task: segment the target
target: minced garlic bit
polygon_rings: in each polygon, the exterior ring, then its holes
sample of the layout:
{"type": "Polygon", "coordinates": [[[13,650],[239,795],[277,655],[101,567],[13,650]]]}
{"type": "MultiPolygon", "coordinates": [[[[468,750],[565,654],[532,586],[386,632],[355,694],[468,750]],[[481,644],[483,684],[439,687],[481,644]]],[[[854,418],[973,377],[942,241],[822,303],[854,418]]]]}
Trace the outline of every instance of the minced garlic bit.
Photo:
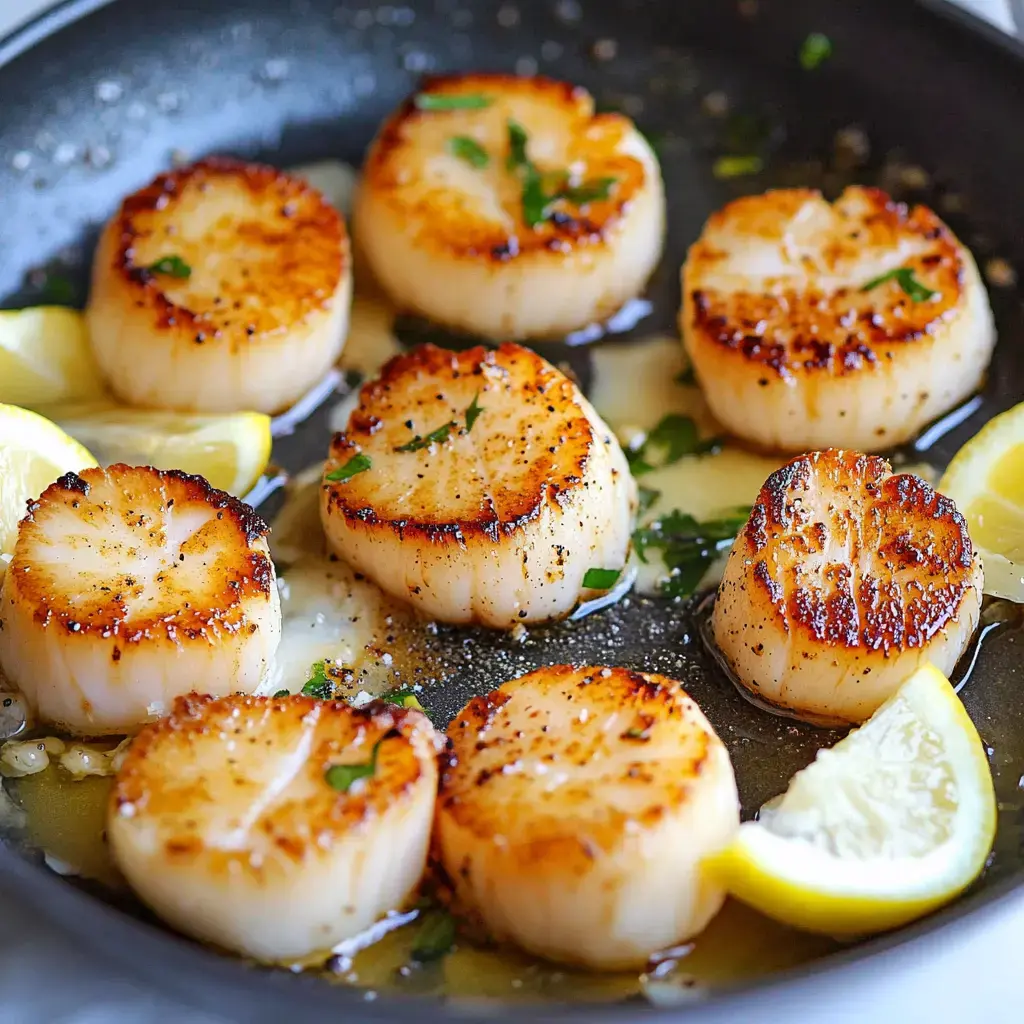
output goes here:
{"type": "Polygon", "coordinates": [[[67,744],[57,737],[44,737],[30,740],[9,741],[0,747],[0,774],[7,777],[18,778],[39,773],[49,766],[52,758],[58,758],[57,762],[75,781],[90,776],[109,776],[115,774],[121,764],[132,738],[126,738],[113,749],[100,749],[80,743],[67,744]]]}
{"type": "Polygon", "coordinates": [[[51,754],[58,755],[64,751],[66,745],[54,736],[37,739],[21,741],[14,740],[4,743],[0,750],[0,773],[7,777],[17,778],[35,774],[44,770],[49,766],[51,754]]]}

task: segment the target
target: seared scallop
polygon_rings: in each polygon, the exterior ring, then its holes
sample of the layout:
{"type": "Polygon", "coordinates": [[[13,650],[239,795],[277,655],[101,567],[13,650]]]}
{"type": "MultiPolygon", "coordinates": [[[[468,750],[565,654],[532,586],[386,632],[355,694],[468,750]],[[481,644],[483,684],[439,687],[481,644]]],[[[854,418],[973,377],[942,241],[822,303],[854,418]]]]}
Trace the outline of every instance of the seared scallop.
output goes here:
{"type": "Polygon", "coordinates": [[[95,258],[87,317],[92,346],[102,372],[115,393],[126,402],[156,408],[206,412],[250,410],[275,413],[293,404],[331,368],[342,348],[347,330],[352,284],[349,244],[342,218],[314,188],[273,168],[223,159],[210,159],[163,174],[124,201],[102,233],[95,258]]]}
{"type": "Polygon", "coordinates": [[[736,783],[727,751],[697,707],[676,681],[621,669],[562,666],[545,667],[471,701],[448,728],[449,752],[443,764],[435,827],[435,847],[458,910],[469,915],[496,941],[511,941],[538,955],[595,969],[641,968],[653,953],[697,935],[720,908],[724,892],[701,871],[700,860],[728,844],[739,824],[736,783]]]}
{"type": "Polygon", "coordinates": [[[908,209],[877,189],[851,187],[832,205],[817,192],[803,189],[774,191],[733,201],[710,218],[683,267],[681,327],[686,348],[712,412],[729,431],[762,447],[800,452],[832,446],[870,451],[903,442],[978,388],[991,356],[995,335],[988,299],[972,256],[934,212],[921,205],[908,209]]]}
{"type": "Polygon", "coordinates": [[[660,255],[664,235],[665,202],[659,166],[652,149],[628,118],[614,113],[595,113],[593,98],[581,88],[545,79],[494,74],[431,78],[384,125],[371,148],[356,199],[353,224],[361,247],[375,276],[400,307],[446,325],[490,338],[554,337],[608,317],[643,288],[660,255]]]}
{"type": "Polygon", "coordinates": [[[929,661],[948,677],[964,651],[979,620],[983,576],[964,519],[951,501],[913,474],[894,475],[883,458],[830,449],[797,458],[769,476],[729,556],[713,614],[713,638],[737,679],[757,700],[813,722],[824,724],[860,723],[869,717],[917,669],[929,661]]]}
{"type": "Polygon", "coordinates": [[[357,709],[345,703],[304,697],[266,698],[238,695],[220,699],[194,696],[179,698],[168,718],[146,728],[133,742],[118,774],[108,810],[107,835],[115,862],[139,897],[165,920],[188,935],[261,960],[300,959],[357,934],[403,902],[418,883],[424,867],[437,786],[436,736],[425,715],[381,703],[357,709]]]}
{"type": "Polygon", "coordinates": [[[215,694],[255,690],[271,661],[280,639],[281,615],[274,569],[268,551],[265,525],[250,507],[197,477],[178,472],[116,465],[67,474],[44,491],[20,525],[13,558],[0,590],[0,665],[7,678],[24,693],[40,720],[86,736],[130,732],[166,711],[175,697],[198,687],[215,694]]]}
{"type": "Polygon", "coordinates": [[[582,597],[594,595],[583,582],[589,569],[623,570],[628,551],[635,486],[617,441],[573,383],[536,354],[512,343],[493,350],[479,347],[457,353],[428,345],[390,360],[378,379],[365,386],[345,432],[334,436],[321,493],[321,517],[330,548],[389,593],[407,601],[431,618],[454,623],[475,622],[500,628],[565,616],[582,597]]]}

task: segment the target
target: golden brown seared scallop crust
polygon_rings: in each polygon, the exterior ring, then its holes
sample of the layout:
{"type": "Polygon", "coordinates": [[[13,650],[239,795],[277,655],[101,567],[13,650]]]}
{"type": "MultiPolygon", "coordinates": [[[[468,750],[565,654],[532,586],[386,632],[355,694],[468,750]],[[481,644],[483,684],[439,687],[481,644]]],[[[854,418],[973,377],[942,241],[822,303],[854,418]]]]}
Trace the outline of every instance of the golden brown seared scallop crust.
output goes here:
{"type": "Polygon", "coordinates": [[[437,786],[437,737],[424,714],[377,702],[359,710],[344,702],[301,697],[269,698],[234,695],[219,699],[191,695],[177,699],[169,716],[143,730],[131,746],[116,779],[108,810],[108,836],[115,861],[140,897],[171,924],[200,939],[261,959],[303,958],[365,930],[386,913],[399,908],[419,882],[424,867],[437,786]]]}
{"type": "Polygon", "coordinates": [[[442,762],[434,843],[455,904],[496,940],[511,940],[543,956],[604,969],[642,965],[651,953],[697,933],[721,904],[722,892],[701,875],[700,860],[729,841],[739,822],[735,782],[726,750],[698,708],[677,683],[661,676],[614,668],[561,665],[539,669],[471,701],[448,727],[449,749],[442,762]]]}
{"type": "Polygon", "coordinates": [[[681,322],[685,344],[715,415],[736,434],[767,447],[790,449],[836,446],[869,449],[901,442],[976,388],[989,359],[995,336],[987,299],[972,256],[933,211],[923,206],[908,208],[876,189],[851,187],[832,205],[808,189],[779,190],[736,200],[711,216],[684,264],[681,322]]]}
{"type": "Polygon", "coordinates": [[[370,149],[354,212],[361,247],[376,277],[400,306],[454,327],[493,338],[558,336],[610,315],[643,287],[660,254],[664,229],[664,193],[656,157],[630,120],[619,114],[595,113],[593,97],[581,88],[548,79],[494,74],[430,78],[384,125],[370,149]],[[521,129],[525,157],[537,171],[545,195],[568,194],[550,202],[542,221],[525,216],[523,154],[515,152],[510,132],[521,129]],[[422,109],[424,102],[464,102],[468,96],[480,106],[422,109]],[[469,160],[459,146],[475,147],[469,160]]]}
{"type": "Polygon", "coordinates": [[[577,604],[587,568],[623,568],[627,551],[634,487],[618,443],[572,382],[533,352],[507,343],[494,351],[479,347],[457,353],[427,345],[389,361],[378,380],[365,384],[346,431],[333,437],[320,510],[330,547],[388,592],[443,620],[458,622],[476,621],[501,627],[564,615],[577,604]]]}
{"type": "Polygon", "coordinates": [[[204,478],[178,471],[118,465],[66,474],[29,504],[10,569],[19,600],[31,604],[37,624],[76,635],[118,639],[129,644],[154,636],[192,640],[206,638],[208,631],[235,631],[245,623],[245,604],[251,598],[268,598],[274,586],[273,567],[264,541],[269,529],[255,510],[235,497],[211,487],[204,478]],[[178,536],[176,518],[198,515],[201,529],[178,536]],[[145,548],[150,548],[160,566],[148,571],[145,548]],[[68,570],[73,566],[77,587],[68,588],[68,570]],[[115,506],[111,501],[112,485],[120,499],[115,506]],[[78,521],[69,531],[69,520],[78,521]]]}
{"type": "Polygon", "coordinates": [[[281,860],[297,863],[321,855],[342,837],[380,816],[397,801],[409,798],[425,773],[412,740],[429,745],[430,724],[422,713],[379,702],[358,709],[343,701],[325,701],[310,697],[269,698],[237,694],[218,699],[193,693],[176,699],[169,715],[143,729],[131,744],[111,795],[111,814],[151,821],[158,832],[165,832],[164,852],[179,861],[202,858],[207,871],[224,876],[241,870],[257,879],[282,867],[281,860]],[[260,803],[256,796],[268,783],[249,757],[229,758],[228,743],[243,751],[255,745],[268,765],[301,747],[306,755],[282,799],[269,804],[248,828],[249,845],[242,851],[227,843],[221,830],[207,831],[211,821],[230,815],[230,806],[260,803]],[[325,774],[333,764],[369,762],[377,743],[376,771],[350,792],[341,792],[326,783],[325,774]],[[210,745],[214,738],[220,738],[220,757],[210,745]],[[179,771],[168,778],[166,767],[180,765],[179,771]]]}
{"type": "Polygon", "coordinates": [[[742,682],[766,701],[824,721],[860,721],[869,716],[922,660],[932,660],[948,675],[969,640],[979,615],[982,577],[964,519],[952,502],[913,474],[894,475],[883,458],[830,449],[795,459],[769,477],[732,551],[718,595],[714,619],[716,641],[742,682]]]}
{"type": "Polygon", "coordinates": [[[201,684],[211,692],[253,691],[262,679],[281,637],[280,603],[263,521],[250,507],[195,476],[176,471],[115,465],[66,474],[29,505],[0,594],[0,662],[7,677],[25,693],[40,719],[89,736],[131,731],[160,713],[177,696],[201,684]]]}
{"type": "Polygon", "coordinates": [[[341,216],[314,188],[271,167],[221,158],[212,158],[159,175],[150,185],[126,198],[102,234],[95,259],[88,315],[92,342],[104,374],[120,397],[137,404],[204,411],[225,411],[248,408],[274,412],[294,401],[329,368],[341,349],[346,331],[351,285],[349,242],[341,216]]]}

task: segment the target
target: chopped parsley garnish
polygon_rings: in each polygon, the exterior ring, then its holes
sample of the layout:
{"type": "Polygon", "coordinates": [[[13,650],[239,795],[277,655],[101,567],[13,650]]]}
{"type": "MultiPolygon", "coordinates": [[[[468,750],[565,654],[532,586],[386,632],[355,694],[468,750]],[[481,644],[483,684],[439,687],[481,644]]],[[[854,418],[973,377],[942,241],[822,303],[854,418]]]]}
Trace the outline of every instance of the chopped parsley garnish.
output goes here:
{"type": "Polygon", "coordinates": [[[66,276],[55,273],[47,273],[38,297],[40,305],[71,306],[76,305],[77,290],[71,280],[66,276]]]}
{"type": "Polygon", "coordinates": [[[280,689],[273,694],[274,699],[275,698],[289,697],[291,694],[289,689],[280,689]]]}
{"type": "Polygon", "coordinates": [[[626,739],[642,741],[646,741],[650,739],[650,727],[643,727],[635,726],[628,729],[623,733],[621,738],[626,739]]]}
{"type": "Polygon", "coordinates": [[[764,162],[761,156],[754,154],[748,155],[728,155],[719,157],[713,164],[712,173],[716,179],[724,180],[758,174],[763,170],[764,162]]]}
{"type": "Polygon", "coordinates": [[[465,428],[467,434],[472,430],[473,426],[480,415],[485,410],[478,404],[479,392],[477,392],[472,401],[465,414],[466,427],[465,428]]]}
{"type": "MultiPolygon", "coordinates": [[[[528,136],[524,128],[514,120],[508,120],[507,125],[509,144],[509,155],[506,162],[506,168],[511,171],[533,166],[527,152],[528,136]]],[[[536,174],[536,168],[533,169],[536,174]]]]}
{"type": "Polygon", "coordinates": [[[327,671],[327,665],[325,661],[318,661],[312,666],[310,677],[300,690],[303,695],[325,700],[333,698],[334,692],[334,685],[327,671]]]}
{"type": "Polygon", "coordinates": [[[143,269],[154,274],[160,274],[181,279],[188,279],[192,272],[192,268],[177,255],[171,255],[160,258],[143,269]]]}
{"type": "Polygon", "coordinates": [[[527,151],[528,137],[524,127],[510,119],[507,123],[509,150],[506,165],[508,170],[519,175],[522,187],[522,212],[524,222],[533,229],[548,219],[553,205],[562,199],[580,207],[590,202],[608,199],[617,179],[610,177],[590,179],[574,184],[566,172],[542,173],[530,159],[527,151]]]}
{"type": "Polygon", "coordinates": [[[641,485],[638,488],[638,507],[637,514],[641,515],[650,509],[661,496],[661,491],[641,485]]]}
{"type": "Polygon", "coordinates": [[[469,164],[476,169],[482,169],[487,167],[490,159],[486,150],[473,138],[466,136],[455,136],[448,140],[448,150],[451,154],[469,164]]]}
{"type": "Polygon", "coordinates": [[[370,457],[364,454],[360,453],[350,458],[346,463],[327,474],[324,479],[329,482],[344,482],[358,474],[370,469],[372,464],[370,457]]]}
{"type": "Polygon", "coordinates": [[[453,950],[457,930],[454,918],[444,910],[435,910],[426,912],[417,934],[411,953],[413,960],[423,963],[443,958],[453,950]]]}
{"type": "Polygon", "coordinates": [[[608,590],[614,585],[621,575],[622,569],[589,568],[583,578],[583,586],[588,589],[603,590],[608,590]]]}
{"type": "Polygon", "coordinates": [[[493,103],[493,98],[482,94],[467,94],[418,93],[414,100],[415,107],[422,111],[438,111],[471,110],[485,109],[493,103]]]}
{"type": "Polygon", "coordinates": [[[425,710],[412,689],[404,688],[382,695],[380,699],[385,702],[393,704],[404,708],[417,710],[426,713],[425,710]]]}
{"type": "Polygon", "coordinates": [[[648,563],[648,551],[659,551],[670,576],[659,584],[660,591],[668,597],[687,597],[694,593],[711,564],[724,552],[730,548],[748,516],[748,510],[736,509],[718,518],[700,522],[691,515],[675,510],[646,526],[636,530],[633,535],[633,546],[641,561],[648,563]]]}
{"type": "Polygon", "coordinates": [[[394,452],[414,452],[427,448],[436,443],[442,443],[447,440],[452,429],[458,426],[455,422],[451,421],[429,433],[425,436],[415,435],[413,439],[404,445],[395,447],[394,452]]]}
{"type": "Polygon", "coordinates": [[[576,205],[584,205],[590,202],[606,200],[610,197],[612,189],[618,180],[613,177],[605,177],[587,180],[576,186],[564,185],[552,195],[553,200],[564,199],[576,205]]]}
{"type": "Polygon", "coordinates": [[[891,280],[895,280],[901,288],[915,303],[937,298],[939,293],[933,291],[916,279],[913,268],[901,267],[887,272],[869,281],[861,288],[861,292],[867,292],[891,280]]]}
{"type": "Polygon", "coordinates": [[[325,773],[325,779],[332,788],[343,793],[347,793],[353,784],[360,779],[371,777],[375,774],[379,749],[383,741],[383,737],[374,744],[369,761],[362,763],[336,764],[329,767],[325,773]]]}
{"type": "Polygon", "coordinates": [[[685,456],[710,454],[720,450],[721,442],[716,438],[702,440],[695,422],[689,417],[678,414],[668,414],[648,434],[641,446],[625,451],[633,475],[638,476],[675,463],[685,456]]]}
{"type": "Polygon", "coordinates": [[[828,36],[818,32],[814,32],[808,35],[801,45],[799,52],[799,61],[802,68],[807,71],[813,71],[832,55],[832,43],[828,36]]]}

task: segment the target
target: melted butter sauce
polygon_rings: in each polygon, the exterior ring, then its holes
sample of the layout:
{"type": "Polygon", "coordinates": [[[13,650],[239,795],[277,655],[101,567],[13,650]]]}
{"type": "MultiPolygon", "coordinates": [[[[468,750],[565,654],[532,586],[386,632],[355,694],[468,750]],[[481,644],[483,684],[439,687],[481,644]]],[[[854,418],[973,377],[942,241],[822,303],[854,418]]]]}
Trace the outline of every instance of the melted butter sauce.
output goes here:
{"type": "MultiPolygon", "coordinates": [[[[516,950],[489,948],[460,939],[452,953],[429,966],[411,965],[417,925],[412,913],[393,920],[400,927],[379,929],[302,964],[339,984],[439,996],[472,1004],[494,1000],[620,1001],[637,997],[668,1006],[689,1001],[708,989],[800,964],[836,949],[836,942],[784,927],[731,900],[695,941],[655,959],[645,972],[592,974],[542,962],[516,950]]],[[[261,692],[301,689],[313,661],[336,658],[354,669],[350,696],[382,693],[397,686],[434,687],[456,672],[472,649],[446,638],[325,551],[318,516],[320,464],[292,477],[270,540],[282,591],[283,631],[277,661],[261,692]]],[[[593,348],[588,394],[595,407],[624,444],[630,444],[672,412],[692,417],[705,437],[721,433],[697,388],[676,381],[687,364],[678,338],[657,334],[593,348]]],[[[0,830],[24,829],[24,841],[47,852],[52,866],[119,890],[124,886],[109,858],[103,834],[110,778],[75,780],[54,764],[41,773],[5,782],[19,808],[0,802],[0,830]]],[[[662,493],[642,518],[646,523],[675,508],[701,519],[753,502],[766,477],[786,460],[727,443],[717,455],[690,457],[643,476],[642,484],[662,493]]],[[[368,378],[402,348],[394,328],[395,314],[359,267],[357,253],[356,284],[349,335],[339,368],[368,378]]],[[[350,208],[357,172],[336,160],[294,169],[346,213],[350,208]]],[[[567,340],[578,345],[632,326],[649,308],[643,300],[629,308],[630,324],[590,328],[567,340]]],[[[329,410],[329,430],[343,429],[359,393],[352,388],[329,410]]],[[[655,593],[664,566],[637,563],[637,590],[655,593]]],[[[897,468],[935,479],[932,467],[911,462],[928,445],[905,454],[897,468]]],[[[993,613],[989,632],[1011,617],[993,613]]],[[[718,566],[710,570],[703,584],[713,583],[718,566]]]]}

